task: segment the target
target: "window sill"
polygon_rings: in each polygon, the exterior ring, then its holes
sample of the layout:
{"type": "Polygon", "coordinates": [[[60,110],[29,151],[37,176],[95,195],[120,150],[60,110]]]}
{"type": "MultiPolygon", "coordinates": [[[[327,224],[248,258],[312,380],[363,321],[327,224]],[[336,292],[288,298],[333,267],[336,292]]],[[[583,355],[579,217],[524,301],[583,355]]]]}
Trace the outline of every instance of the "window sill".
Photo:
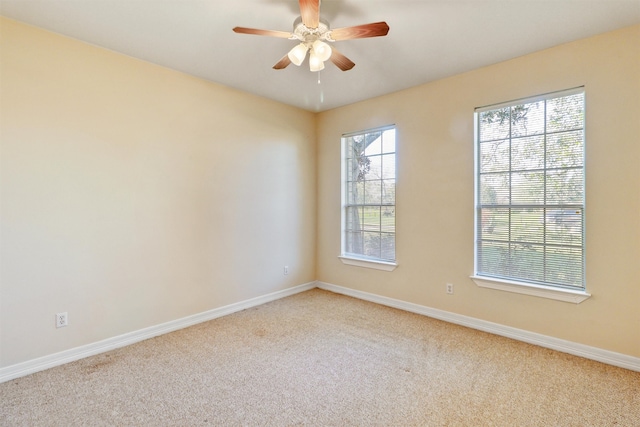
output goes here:
{"type": "Polygon", "coordinates": [[[565,289],[555,288],[545,286],[512,281],[502,280],[493,278],[476,276],[469,277],[480,287],[493,289],[551,299],[578,304],[592,296],[588,292],[565,289]]]}
{"type": "Polygon", "coordinates": [[[349,257],[347,256],[339,256],[338,258],[345,264],[355,266],[386,271],[393,271],[397,266],[397,264],[393,262],[389,262],[369,259],[349,257]]]}

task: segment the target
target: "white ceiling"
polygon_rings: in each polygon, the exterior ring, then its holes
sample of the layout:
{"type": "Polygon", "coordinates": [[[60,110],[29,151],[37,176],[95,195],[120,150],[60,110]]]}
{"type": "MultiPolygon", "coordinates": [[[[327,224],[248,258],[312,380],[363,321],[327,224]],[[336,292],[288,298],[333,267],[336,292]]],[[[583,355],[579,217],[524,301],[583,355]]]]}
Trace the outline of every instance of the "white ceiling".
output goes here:
{"type": "Polygon", "coordinates": [[[310,72],[306,61],[300,68],[292,65],[281,71],[270,68],[297,43],[291,40],[233,33],[231,28],[238,26],[275,30],[290,31],[299,11],[298,0],[0,0],[0,13],[4,16],[183,72],[311,111],[321,111],[396,91],[585,37],[640,23],[640,0],[323,0],[321,6],[321,17],[329,21],[333,29],[386,20],[390,27],[389,36],[337,42],[335,47],[357,64],[351,71],[342,72],[329,62],[320,75],[310,72]]]}

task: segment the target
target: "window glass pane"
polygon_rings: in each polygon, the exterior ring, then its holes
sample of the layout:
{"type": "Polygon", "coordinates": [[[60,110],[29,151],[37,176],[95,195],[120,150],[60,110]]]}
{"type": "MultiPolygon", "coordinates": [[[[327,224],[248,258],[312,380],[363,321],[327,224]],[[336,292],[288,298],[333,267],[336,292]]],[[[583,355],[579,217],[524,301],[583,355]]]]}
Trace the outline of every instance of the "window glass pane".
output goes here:
{"type": "Polygon", "coordinates": [[[509,106],[498,110],[487,111],[480,113],[479,118],[481,124],[479,131],[479,139],[481,142],[501,139],[505,139],[509,135],[510,127],[510,111],[509,106]]]}
{"type": "Polygon", "coordinates": [[[395,187],[396,189],[395,179],[388,179],[383,181],[382,182],[382,192],[381,203],[384,205],[395,205],[395,187]]]}
{"type": "Polygon", "coordinates": [[[382,162],[382,174],[381,179],[391,179],[395,178],[396,174],[396,163],[395,154],[389,154],[381,156],[382,162]]]}
{"type": "Polygon", "coordinates": [[[345,246],[345,251],[349,253],[363,253],[363,242],[364,240],[362,232],[352,232],[350,231],[346,233],[345,246]]]}
{"type": "Polygon", "coordinates": [[[381,210],[381,231],[388,233],[395,233],[395,207],[389,206],[384,206],[381,210]]]}
{"type": "Polygon", "coordinates": [[[364,234],[364,255],[371,257],[380,258],[381,252],[380,250],[381,246],[381,238],[380,233],[366,232],[364,234]]]}
{"type": "Polygon", "coordinates": [[[363,181],[367,179],[367,174],[369,173],[371,166],[371,161],[369,157],[363,156],[358,156],[355,160],[352,167],[353,172],[352,172],[355,176],[355,180],[359,181],[363,181]]]}
{"type": "Polygon", "coordinates": [[[511,191],[511,204],[517,205],[518,204],[544,204],[544,171],[538,172],[516,172],[512,174],[511,191]]]}
{"type": "Polygon", "coordinates": [[[370,207],[368,206],[363,208],[363,229],[367,231],[380,231],[380,206],[370,207]]]}
{"type": "Polygon", "coordinates": [[[547,260],[547,273],[546,281],[562,285],[578,287],[583,282],[582,271],[582,248],[558,247],[549,247],[546,254],[547,260]]]}
{"type": "Polygon", "coordinates": [[[377,180],[381,179],[382,175],[382,171],[381,156],[372,156],[370,157],[363,157],[362,162],[363,166],[364,178],[366,180],[377,180]]]}
{"type": "Polygon", "coordinates": [[[363,204],[364,202],[365,185],[364,182],[349,182],[347,188],[347,204],[363,204]]]}
{"type": "Polygon", "coordinates": [[[509,218],[510,208],[482,208],[480,213],[479,234],[481,238],[489,240],[496,240],[509,241],[509,218]]]}
{"type": "Polygon", "coordinates": [[[545,217],[546,231],[546,242],[550,244],[571,245],[582,246],[582,234],[583,230],[582,217],[582,209],[565,209],[559,208],[557,209],[547,208],[545,217]]]}
{"type": "Polygon", "coordinates": [[[478,248],[478,273],[501,277],[509,277],[509,244],[507,243],[480,241],[478,248]]]}
{"type": "Polygon", "coordinates": [[[544,243],[544,208],[513,208],[511,211],[511,240],[516,242],[531,243],[544,243]]]}
{"type": "Polygon", "coordinates": [[[582,129],[584,125],[584,93],[547,100],[547,131],[548,133],[566,130],[582,129]]]}
{"type": "Polygon", "coordinates": [[[386,260],[395,260],[395,234],[387,233],[381,233],[381,253],[380,258],[386,260]]]}
{"type": "Polygon", "coordinates": [[[346,210],[345,221],[345,225],[349,230],[354,231],[361,231],[362,227],[363,207],[347,207],[346,210]]]}
{"type": "Polygon", "coordinates": [[[509,140],[493,140],[495,141],[484,142],[479,145],[480,155],[480,173],[491,172],[509,171],[509,140]]]}
{"type": "Polygon", "coordinates": [[[503,204],[509,204],[510,199],[509,192],[510,174],[506,173],[499,174],[480,175],[480,202],[482,205],[503,204]]]}
{"type": "Polygon", "coordinates": [[[552,204],[582,204],[583,200],[583,190],[584,182],[582,169],[563,169],[559,170],[547,171],[546,188],[547,203],[552,204]]]}
{"type": "Polygon", "coordinates": [[[526,244],[511,244],[510,261],[511,267],[510,276],[516,279],[531,281],[544,281],[544,246],[540,245],[526,244]]]}
{"type": "Polygon", "coordinates": [[[382,182],[379,180],[374,180],[372,181],[367,181],[364,183],[365,189],[365,197],[364,202],[367,204],[381,204],[381,200],[382,194],[381,195],[382,182]]]}
{"type": "Polygon", "coordinates": [[[345,139],[345,158],[348,162],[354,158],[355,154],[354,141],[352,137],[350,137],[345,139]]]}
{"type": "Polygon", "coordinates": [[[511,126],[512,124],[511,134],[513,137],[544,134],[545,117],[544,108],[544,101],[539,101],[539,102],[523,104],[511,107],[511,126]]]}
{"type": "Polygon", "coordinates": [[[546,159],[548,168],[573,167],[583,166],[583,152],[584,148],[583,143],[583,130],[566,132],[549,135],[547,138],[546,159]]]}
{"type": "Polygon", "coordinates": [[[354,169],[354,163],[352,159],[348,159],[345,163],[346,163],[345,176],[345,180],[349,182],[353,181],[357,179],[357,169],[354,169]]]}
{"type": "Polygon", "coordinates": [[[382,132],[376,132],[374,133],[369,133],[365,135],[364,142],[365,146],[364,155],[369,156],[377,155],[381,154],[382,150],[382,132]]]}
{"type": "Polygon", "coordinates": [[[382,153],[392,153],[396,151],[395,142],[395,129],[391,129],[383,132],[382,145],[382,153]]]}
{"type": "Polygon", "coordinates": [[[540,134],[540,136],[517,138],[512,141],[511,150],[511,169],[515,171],[522,170],[540,169],[544,168],[545,153],[544,136],[540,134]]]}

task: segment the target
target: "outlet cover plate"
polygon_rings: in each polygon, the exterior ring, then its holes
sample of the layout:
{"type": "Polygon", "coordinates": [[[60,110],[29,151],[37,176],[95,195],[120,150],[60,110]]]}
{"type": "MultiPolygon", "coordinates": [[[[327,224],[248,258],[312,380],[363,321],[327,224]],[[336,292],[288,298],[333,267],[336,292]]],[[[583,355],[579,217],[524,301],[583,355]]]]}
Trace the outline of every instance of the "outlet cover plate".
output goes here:
{"type": "Polygon", "coordinates": [[[68,325],[68,314],[67,312],[63,312],[61,313],[57,313],[56,316],[56,326],[57,328],[64,327],[68,325]]]}

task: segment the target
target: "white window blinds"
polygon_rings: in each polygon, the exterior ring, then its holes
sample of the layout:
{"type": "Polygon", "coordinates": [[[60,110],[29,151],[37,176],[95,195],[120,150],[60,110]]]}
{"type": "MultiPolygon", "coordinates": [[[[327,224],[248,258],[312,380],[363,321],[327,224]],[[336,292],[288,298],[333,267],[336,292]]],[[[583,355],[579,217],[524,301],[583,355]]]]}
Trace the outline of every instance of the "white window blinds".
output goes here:
{"type": "Polygon", "coordinates": [[[572,90],[504,104],[476,109],[476,275],[581,290],[585,288],[584,270],[584,89],[580,88],[572,90]]]}

